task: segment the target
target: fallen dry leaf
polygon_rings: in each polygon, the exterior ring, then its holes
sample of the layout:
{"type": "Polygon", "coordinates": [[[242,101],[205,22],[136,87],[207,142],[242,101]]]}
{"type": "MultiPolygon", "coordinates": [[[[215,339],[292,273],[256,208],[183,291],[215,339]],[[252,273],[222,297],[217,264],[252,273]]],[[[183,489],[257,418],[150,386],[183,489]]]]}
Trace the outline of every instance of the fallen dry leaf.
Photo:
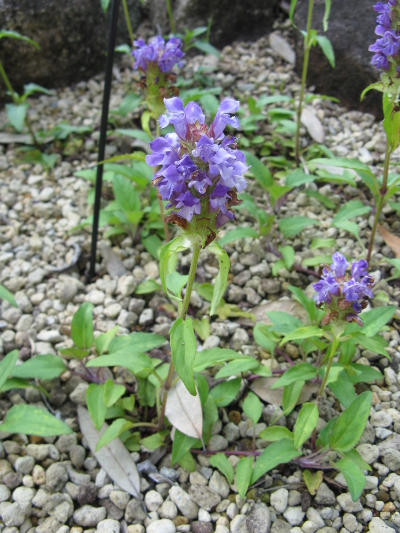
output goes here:
{"type": "Polygon", "coordinates": [[[400,258],[400,238],[394,235],[382,226],[378,224],[377,228],[382,237],[387,245],[392,249],[394,253],[396,258],[400,258]]]}
{"type": "MultiPolygon", "coordinates": [[[[255,380],[250,386],[251,390],[267,403],[282,406],[283,388],[270,390],[272,386],[279,378],[271,377],[263,377],[255,380]]],[[[319,387],[312,384],[304,386],[296,405],[298,405],[308,401],[311,398],[312,394],[317,392],[319,387]]]]}
{"type": "Polygon", "coordinates": [[[201,402],[199,395],[193,397],[180,379],[177,384],[169,391],[167,399],[166,409],[165,413],[170,423],[182,433],[191,437],[202,439],[203,424],[203,420],[201,402]]]}

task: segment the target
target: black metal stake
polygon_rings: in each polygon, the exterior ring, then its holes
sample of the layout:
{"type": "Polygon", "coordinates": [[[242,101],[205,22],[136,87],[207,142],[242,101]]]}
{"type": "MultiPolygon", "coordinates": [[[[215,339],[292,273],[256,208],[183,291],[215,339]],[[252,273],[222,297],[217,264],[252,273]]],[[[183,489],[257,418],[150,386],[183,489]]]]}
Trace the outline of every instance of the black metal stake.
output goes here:
{"type": "Polygon", "coordinates": [[[111,15],[105,75],[102,111],[98,155],[98,161],[95,192],[95,197],[93,217],[90,265],[89,272],[87,278],[89,282],[95,275],[96,256],[100,206],[102,189],[103,167],[102,161],[104,161],[108,119],[109,105],[112,77],[113,62],[116,39],[118,15],[120,0],[112,0],[111,15]]]}

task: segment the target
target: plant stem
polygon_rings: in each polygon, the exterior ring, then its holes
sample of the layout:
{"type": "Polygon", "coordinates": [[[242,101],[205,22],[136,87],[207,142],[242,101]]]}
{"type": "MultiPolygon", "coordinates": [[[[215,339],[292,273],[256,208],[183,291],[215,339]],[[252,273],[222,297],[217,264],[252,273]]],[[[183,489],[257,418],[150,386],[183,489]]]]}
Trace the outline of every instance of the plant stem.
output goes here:
{"type": "Polygon", "coordinates": [[[27,113],[25,118],[26,124],[31,135],[33,140],[33,142],[36,148],[39,148],[40,146],[40,145],[37,139],[33,128],[30,120],[28,116],[28,114],[27,113]]]}
{"type": "Polygon", "coordinates": [[[300,135],[301,117],[307,76],[309,57],[311,46],[311,30],[314,0],[309,0],[308,12],[307,27],[307,33],[304,42],[304,53],[300,95],[299,102],[297,110],[297,123],[295,143],[295,155],[296,165],[298,166],[300,162],[300,135]]]}
{"type": "Polygon", "coordinates": [[[13,101],[17,106],[18,102],[18,97],[17,97],[15,92],[4,69],[1,60],[0,62],[0,74],[7,88],[11,95],[13,101]]]}
{"type": "Polygon", "coordinates": [[[383,207],[384,203],[384,197],[387,191],[387,184],[389,168],[390,156],[390,146],[388,140],[387,142],[386,151],[384,165],[384,169],[383,180],[382,185],[379,191],[379,196],[376,201],[376,208],[375,217],[370,238],[367,256],[368,264],[370,261],[376,232],[381,211],[383,207]]]}
{"type": "Polygon", "coordinates": [[[170,26],[171,33],[175,35],[175,31],[176,31],[175,27],[175,23],[173,17],[172,9],[171,4],[171,0],[166,0],[166,3],[168,15],[170,26]]]}
{"type": "MultiPolygon", "coordinates": [[[[193,252],[186,290],[179,317],[185,320],[190,300],[190,298],[193,287],[196,269],[200,251],[200,247],[194,247],[193,252]]],[[[172,382],[174,374],[174,366],[172,360],[171,361],[168,374],[164,387],[164,392],[160,415],[158,425],[159,429],[162,427],[165,415],[166,404],[167,400],[168,392],[171,387],[172,382]]]]}
{"type": "Polygon", "coordinates": [[[134,37],[132,28],[129,16],[129,12],[127,4],[127,0],[122,0],[123,7],[126,24],[128,30],[130,41],[130,46],[132,47],[134,39],[134,37]]]}

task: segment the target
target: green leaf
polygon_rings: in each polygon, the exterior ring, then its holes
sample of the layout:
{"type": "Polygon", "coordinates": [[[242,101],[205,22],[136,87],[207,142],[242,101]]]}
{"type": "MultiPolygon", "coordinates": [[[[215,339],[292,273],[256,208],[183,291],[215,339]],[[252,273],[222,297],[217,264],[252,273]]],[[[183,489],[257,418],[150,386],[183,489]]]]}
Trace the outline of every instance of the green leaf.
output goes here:
{"type": "Polygon", "coordinates": [[[154,259],[158,260],[159,256],[158,252],[162,245],[163,244],[161,240],[157,235],[153,234],[150,235],[144,238],[142,235],[141,240],[143,245],[148,252],[152,255],[154,259]]]}
{"type": "Polygon", "coordinates": [[[106,407],[110,407],[115,404],[126,391],[125,386],[119,384],[115,384],[111,378],[105,382],[104,387],[104,399],[106,407]]]}
{"type": "Polygon", "coordinates": [[[357,444],[363,432],[369,417],[372,399],[372,392],[366,391],[357,397],[352,403],[339,417],[334,424],[329,441],[330,448],[340,452],[349,450],[357,444]]]}
{"type": "Polygon", "coordinates": [[[259,434],[258,437],[266,441],[270,442],[274,442],[278,441],[282,439],[294,439],[294,434],[287,428],[283,426],[269,426],[259,434]]]}
{"type": "Polygon", "coordinates": [[[323,18],[323,27],[325,33],[328,29],[328,21],[330,13],[331,7],[331,0],[325,0],[325,10],[323,18]]]}
{"type": "Polygon", "coordinates": [[[310,197],[315,199],[324,205],[326,208],[331,209],[335,209],[336,205],[334,202],[333,202],[327,197],[318,192],[311,189],[305,190],[305,194],[310,197]]]}
{"type": "Polygon", "coordinates": [[[360,332],[355,332],[351,333],[351,337],[354,341],[362,346],[362,347],[372,351],[378,354],[383,355],[390,360],[390,357],[384,348],[381,343],[374,338],[368,337],[363,333],[359,331],[360,332]]]}
{"type": "Polygon", "coordinates": [[[297,300],[306,310],[310,320],[312,322],[316,319],[318,312],[316,307],[315,302],[312,298],[308,298],[305,294],[303,290],[297,287],[292,286],[288,286],[288,288],[293,295],[295,300],[297,300]]]}
{"type": "Polygon", "coordinates": [[[95,340],[95,345],[97,353],[101,356],[102,355],[108,351],[109,346],[111,342],[118,332],[119,326],[116,326],[104,334],[100,334],[95,340]]]}
{"type": "Polygon", "coordinates": [[[298,318],[288,313],[277,311],[271,311],[266,314],[271,321],[273,325],[269,328],[271,332],[276,332],[283,335],[286,335],[290,333],[295,329],[303,327],[304,325],[298,318]]]}
{"type": "Polygon", "coordinates": [[[285,265],[288,270],[292,270],[291,269],[294,263],[295,252],[292,246],[285,246],[283,247],[279,247],[279,250],[282,254],[285,265]]]}
{"type": "Polygon", "coordinates": [[[270,353],[273,354],[275,349],[276,343],[274,334],[269,332],[269,326],[261,323],[257,323],[253,330],[254,339],[258,345],[265,349],[270,353]]]}
{"type": "Polygon", "coordinates": [[[294,340],[307,339],[311,337],[316,337],[314,336],[320,337],[324,335],[324,331],[316,326],[310,326],[306,327],[298,328],[287,335],[282,339],[280,343],[281,345],[290,341],[294,340]]]}
{"type": "Polygon", "coordinates": [[[303,471],[303,478],[307,488],[308,492],[313,496],[315,495],[318,488],[322,482],[323,480],[323,472],[320,470],[314,473],[312,473],[308,470],[304,470],[306,471],[303,471]]]}
{"type": "Polygon", "coordinates": [[[93,326],[92,311],[93,307],[91,303],[85,301],[74,314],[71,325],[71,336],[73,341],[77,347],[85,349],[90,349],[94,341],[93,332],[93,326]]]}
{"type": "Polygon", "coordinates": [[[344,222],[349,219],[364,215],[371,211],[371,206],[365,206],[361,200],[351,200],[342,206],[332,221],[332,225],[335,225],[340,222],[344,222]]]}
{"type": "Polygon", "coordinates": [[[5,104],[7,116],[11,124],[18,132],[22,132],[25,122],[26,115],[29,104],[26,103],[17,105],[8,103],[10,104],[5,104]]]}
{"type": "Polygon", "coordinates": [[[211,433],[215,422],[218,420],[218,410],[215,402],[211,395],[210,395],[205,402],[202,407],[203,411],[203,440],[207,446],[208,444],[212,433],[211,433]]]}
{"type": "Polygon", "coordinates": [[[289,385],[284,386],[282,401],[282,408],[285,415],[286,416],[291,413],[297,404],[299,398],[303,387],[305,383],[302,379],[294,382],[289,385]]]}
{"type": "Polygon", "coordinates": [[[236,377],[235,379],[224,382],[220,384],[215,387],[210,391],[210,395],[213,399],[217,407],[224,407],[228,405],[233,401],[234,401],[240,389],[241,379],[236,377]]]}
{"type": "Polygon", "coordinates": [[[219,58],[221,57],[219,51],[212,45],[208,42],[202,40],[198,40],[193,43],[194,47],[207,54],[210,54],[215,56],[219,58]]]}
{"type": "Polygon", "coordinates": [[[215,376],[216,379],[226,378],[246,372],[253,369],[257,368],[259,364],[257,360],[250,356],[242,356],[240,359],[234,360],[225,365],[223,368],[221,368],[215,376]]]}
{"type": "Polygon", "coordinates": [[[273,384],[271,388],[274,389],[288,385],[298,381],[298,380],[305,381],[312,379],[318,374],[317,369],[309,363],[301,363],[291,367],[273,384]]]}
{"type": "Polygon", "coordinates": [[[11,374],[13,370],[18,359],[18,354],[19,356],[18,350],[13,350],[4,357],[0,362],[0,390],[1,390],[7,379],[11,374]]]}
{"type": "Polygon", "coordinates": [[[73,433],[70,427],[47,411],[40,408],[24,404],[19,404],[13,406],[7,413],[4,420],[0,425],[0,431],[14,434],[19,433],[44,437],[50,436],[54,436],[73,433]]]}
{"type": "Polygon", "coordinates": [[[226,289],[230,265],[229,257],[228,255],[219,244],[214,241],[207,247],[209,251],[217,256],[219,263],[219,272],[215,281],[213,293],[213,297],[211,303],[210,312],[210,316],[215,314],[217,307],[218,307],[226,289]]]}
{"type": "Polygon", "coordinates": [[[111,0],[100,0],[101,5],[101,9],[102,8],[104,12],[107,12],[109,5],[111,0]]]}
{"type": "Polygon", "coordinates": [[[249,417],[255,427],[256,423],[257,424],[260,419],[262,414],[263,406],[258,397],[253,393],[249,392],[243,403],[243,412],[249,417]]]}
{"type": "Polygon", "coordinates": [[[296,27],[295,23],[294,22],[294,18],[293,20],[294,13],[297,3],[298,0],[292,0],[290,1],[289,18],[293,26],[296,27]]]}
{"type": "Polygon", "coordinates": [[[275,442],[266,448],[263,452],[257,459],[252,472],[251,484],[255,483],[260,477],[270,470],[276,467],[277,465],[287,463],[296,457],[300,456],[302,453],[295,449],[293,440],[289,439],[282,439],[282,440],[275,442]]]}
{"type": "Polygon", "coordinates": [[[204,341],[210,336],[210,324],[209,319],[207,316],[203,316],[201,320],[195,319],[193,321],[193,326],[196,333],[201,340],[204,341]]]}
{"type": "Polygon", "coordinates": [[[10,390],[15,389],[21,388],[22,389],[30,387],[33,387],[39,390],[44,393],[44,390],[39,386],[32,385],[29,381],[19,378],[9,378],[0,389],[1,392],[6,392],[10,390]]]}
{"type": "Polygon", "coordinates": [[[332,68],[335,68],[335,58],[334,51],[332,45],[330,41],[327,37],[323,36],[317,35],[316,40],[322,51],[328,60],[332,68]]]}
{"type": "Polygon", "coordinates": [[[264,190],[269,190],[267,189],[275,184],[274,180],[270,172],[266,166],[262,163],[258,157],[251,153],[247,151],[242,151],[245,154],[247,166],[248,165],[252,166],[249,171],[255,178],[264,190]]]}
{"type": "Polygon", "coordinates": [[[116,201],[123,211],[128,212],[133,212],[140,211],[141,206],[140,203],[140,199],[133,186],[131,181],[119,174],[115,174],[113,180],[113,190],[115,197],[116,201]]]}
{"type": "Polygon", "coordinates": [[[101,436],[98,442],[96,447],[96,451],[100,450],[103,447],[108,444],[112,441],[117,438],[123,433],[128,430],[133,426],[132,422],[128,421],[123,418],[120,418],[113,421],[112,423],[101,436]]]}
{"type": "Polygon", "coordinates": [[[253,468],[253,461],[252,457],[242,457],[239,461],[236,467],[236,483],[239,494],[243,499],[245,498],[250,482],[252,476],[253,468]]]}
{"type": "MultiPolygon", "coordinates": [[[[124,97],[119,107],[110,111],[110,114],[118,115],[123,117],[127,117],[129,113],[137,109],[142,102],[142,97],[134,93],[131,93],[124,97]]],[[[147,133],[142,130],[138,129],[117,129],[116,132],[120,134],[143,140],[150,143],[151,139],[147,133]]],[[[128,55],[131,51],[128,46],[128,55]]],[[[120,50],[121,52],[125,52],[125,50],[120,50]]]]}
{"type": "Polygon", "coordinates": [[[230,349],[212,348],[198,353],[195,360],[194,367],[194,372],[200,372],[205,369],[214,366],[218,364],[237,359],[242,359],[244,356],[230,349]]]}
{"type": "Polygon", "coordinates": [[[15,367],[11,374],[12,377],[31,379],[36,379],[50,380],[59,377],[66,368],[61,358],[57,356],[49,354],[44,355],[38,355],[15,367]]]}
{"type": "Polygon", "coordinates": [[[176,463],[181,459],[188,453],[190,449],[200,442],[200,440],[186,435],[182,433],[176,429],[174,436],[174,442],[173,440],[171,463],[172,465],[176,463]]]}
{"type": "Polygon", "coordinates": [[[0,299],[2,299],[6,301],[12,305],[13,306],[17,308],[18,306],[13,294],[9,291],[2,285],[0,285],[0,299]]]}
{"type": "Polygon", "coordinates": [[[233,230],[229,231],[222,237],[218,241],[219,246],[224,246],[224,245],[246,237],[254,238],[258,238],[259,234],[252,228],[243,227],[241,228],[237,228],[233,230]]]}
{"type": "Polygon", "coordinates": [[[345,222],[337,222],[335,225],[336,228],[342,229],[348,232],[356,237],[356,239],[359,239],[359,228],[357,224],[353,222],[347,221],[343,221],[345,222]]]}
{"type": "Polygon", "coordinates": [[[181,293],[186,284],[188,280],[188,275],[182,275],[176,271],[167,275],[167,287],[169,291],[182,300],[181,293]]]}
{"type": "Polygon", "coordinates": [[[315,181],[316,177],[310,174],[306,174],[303,170],[299,168],[289,173],[286,177],[285,184],[288,187],[293,188],[301,186],[301,185],[315,181]]]}
{"type": "Polygon", "coordinates": [[[128,349],[122,349],[122,350],[108,355],[104,355],[91,360],[85,366],[89,368],[94,367],[109,367],[120,366],[128,369],[136,375],[144,371],[147,371],[146,378],[153,369],[152,360],[147,355],[140,353],[132,353],[132,351],[128,349]]]}
{"type": "Polygon", "coordinates": [[[353,449],[350,450],[346,452],[341,452],[341,454],[344,458],[349,460],[356,464],[359,468],[364,469],[362,470],[372,471],[372,469],[368,463],[366,463],[357,450],[353,449]]]}
{"type": "Polygon", "coordinates": [[[320,223],[316,220],[305,217],[300,216],[296,217],[285,218],[281,219],[279,223],[279,229],[285,238],[293,237],[299,234],[305,228],[313,225],[317,225],[320,223]]]}
{"type": "Polygon", "coordinates": [[[154,279],[150,279],[138,285],[135,291],[135,294],[141,295],[142,294],[147,294],[158,291],[162,288],[154,279]]]}
{"type": "Polygon", "coordinates": [[[169,434],[169,430],[163,430],[161,431],[156,433],[145,438],[141,439],[140,443],[146,448],[150,450],[154,450],[162,446],[163,446],[165,437],[169,434]]]}
{"type": "Polygon", "coordinates": [[[356,502],[361,495],[366,483],[366,479],[360,468],[356,464],[350,460],[346,459],[342,459],[337,461],[336,465],[340,470],[344,477],[350,492],[353,501],[356,502]]]}
{"type": "Polygon", "coordinates": [[[172,361],[178,374],[188,391],[195,397],[197,393],[195,387],[193,365],[196,354],[197,345],[194,333],[192,320],[188,316],[184,322],[182,318],[177,319],[170,330],[170,338],[172,361]]]}
{"type": "Polygon", "coordinates": [[[175,296],[171,295],[168,291],[167,286],[166,279],[168,272],[168,263],[170,258],[172,254],[185,250],[191,247],[191,242],[183,236],[180,236],[175,238],[171,241],[162,247],[160,253],[160,277],[163,289],[166,295],[170,297],[173,301],[181,302],[180,298],[177,300],[175,296]]]}
{"type": "Polygon", "coordinates": [[[383,99],[384,121],[383,123],[389,145],[390,145],[390,152],[393,152],[397,147],[399,145],[400,135],[399,131],[400,127],[400,112],[394,110],[394,104],[389,99],[388,95],[384,93],[383,99]]]}
{"type": "Polygon", "coordinates": [[[370,169],[367,165],[356,159],[335,157],[331,159],[329,158],[320,158],[314,159],[308,162],[309,165],[325,165],[331,167],[337,167],[347,169],[351,169],[357,171],[363,171],[368,173],[372,173],[370,169]]]}
{"type": "Polygon", "coordinates": [[[345,408],[349,407],[356,397],[353,384],[350,379],[346,371],[342,370],[335,381],[329,383],[328,385],[330,389],[335,395],[339,401],[345,408]]]}
{"type": "Polygon", "coordinates": [[[28,37],[21,34],[15,31],[11,30],[4,29],[0,31],[0,39],[5,38],[12,38],[14,39],[23,41],[33,45],[38,51],[40,48],[37,42],[33,40],[28,37]]]}
{"type": "Polygon", "coordinates": [[[318,408],[316,404],[312,403],[305,403],[302,407],[296,420],[295,430],[294,435],[294,444],[295,448],[299,449],[309,437],[316,426],[318,422],[319,416],[318,408]]]}
{"type": "Polygon", "coordinates": [[[109,352],[112,353],[125,349],[139,353],[140,352],[146,352],[158,347],[165,343],[166,341],[165,337],[153,333],[139,332],[134,332],[127,336],[122,336],[114,338],[109,345],[109,352]]]}
{"type": "Polygon", "coordinates": [[[90,416],[97,430],[101,429],[105,420],[107,408],[106,408],[104,396],[104,391],[105,387],[104,384],[100,385],[91,383],[88,388],[86,392],[86,402],[90,416]]]}
{"type": "Polygon", "coordinates": [[[319,266],[322,264],[328,263],[328,265],[331,261],[331,254],[327,254],[323,255],[320,255],[304,259],[301,264],[306,267],[313,266],[319,266]]]}
{"type": "Polygon", "coordinates": [[[393,306],[384,306],[362,313],[361,317],[363,321],[364,325],[361,330],[363,334],[369,337],[372,337],[381,331],[382,327],[388,323],[393,317],[397,307],[393,306]]]}
{"type": "Polygon", "coordinates": [[[233,468],[231,464],[227,458],[223,453],[219,453],[214,455],[209,458],[210,463],[214,468],[218,468],[227,479],[229,484],[232,484],[234,479],[234,472],[233,468]]]}
{"type": "Polygon", "coordinates": [[[52,96],[53,95],[52,91],[49,90],[35,83],[29,83],[24,85],[24,89],[23,100],[24,100],[32,94],[36,92],[38,92],[52,96]]]}
{"type": "Polygon", "coordinates": [[[355,344],[353,340],[349,339],[342,344],[340,346],[340,350],[339,363],[344,366],[346,366],[350,364],[355,354],[356,348],[355,344]]]}
{"type": "Polygon", "coordinates": [[[189,472],[193,472],[196,471],[196,464],[192,455],[189,451],[178,461],[179,465],[185,470],[189,472]]]}
{"type": "Polygon", "coordinates": [[[86,350],[77,348],[68,348],[59,350],[60,354],[67,357],[68,358],[73,358],[82,360],[85,357],[90,354],[90,350],[86,350]]]}
{"type": "Polygon", "coordinates": [[[377,369],[366,365],[354,363],[345,368],[348,372],[350,381],[353,385],[361,382],[370,382],[382,379],[382,373],[377,369]],[[350,372],[351,368],[354,372],[350,372]]]}

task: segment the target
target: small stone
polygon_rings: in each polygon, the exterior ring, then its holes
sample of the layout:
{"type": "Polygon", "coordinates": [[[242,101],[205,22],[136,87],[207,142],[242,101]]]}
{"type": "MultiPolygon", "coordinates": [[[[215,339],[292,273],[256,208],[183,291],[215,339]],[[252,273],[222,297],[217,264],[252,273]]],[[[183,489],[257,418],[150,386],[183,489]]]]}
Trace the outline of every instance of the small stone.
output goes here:
{"type": "Polygon", "coordinates": [[[121,311],[122,307],[119,303],[113,303],[106,307],[103,312],[106,317],[112,320],[113,319],[117,318],[121,311]]]}
{"type": "Polygon", "coordinates": [[[169,501],[164,501],[157,511],[159,516],[162,518],[168,519],[172,520],[177,516],[178,512],[176,505],[171,501],[167,500],[169,501]]]}
{"type": "Polygon", "coordinates": [[[149,308],[145,309],[144,309],[139,318],[139,325],[144,326],[153,323],[154,317],[154,313],[153,309],[149,308]]]}
{"type": "Polygon", "coordinates": [[[284,517],[291,526],[296,526],[300,524],[303,520],[305,513],[302,509],[301,505],[300,506],[292,507],[287,508],[285,512],[283,514],[284,517]]]}
{"type": "Polygon", "coordinates": [[[73,516],[73,520],[79,525],[85,527],[96,527],[98,523],[106,518],[107,513],[105,508],[103,507],[96,508],[89,505],[85,505],[79,509],[74,512],[73,516]]]}
{"type": "Polygon", "coordinates": [[[196,521],[192,522],[191,527],[191,531],[194,533],[213,533],[213,527],[210,520],[207,522],[198,520],[200,521],[196,521]]]}
{"type": "Polygon", "coordinates": [[[279,519],[272,524],[271,531],[271,533],[290,533],[291,527],[286,521],[279,519]]]}
{"type": "Polygon", "coordinates": [[[153,490],[146,492],[145,498],[145,502],[146,506],[149,511],[157,511],[160,506],[162,505],[163,501],[163,497],[157,491],[153,490]]]}
{"type": "Polygon", "coordinates": [[[378,446],[367,443],[363,443],[365,444],[360,444],[356,449],[360,454],[364,461],[368,463],[368,464],[372,464],[377,461],[380,455],[380,451],[378,447],[378,446]]]}
{"type": "Polygon", "coordinates": [[[370,418],[370,422],[373,427],[380,427],[385,428],[390,426],[393,422],[392,416],[384,410],[382,410],[373,414],[370,418]]]}
{"type": "Polygon", "coordinates": [[[270,501],[271,504],[277,512],[277,513],[281,514],[286,510],[288,503],[288,499],[289,493],[287,489],[283,488],[281,488],[271,494],[270,501]]]}
{"type": "Polygon", "coordinates": [[[218,505],[222,498],[213,490],[203,484],[192,484],[189,489],[189,494],[192,500],[198,504],[200,508],[210,511],[214,507],[218,505]]]}
{"type": "Polygon", "coordinates": [[[188,493],[184,491],[181,487],[177,486],[173,486],[169,491],[170,499],[176,504],[178,508],[185,517],[189,519],[193,519],[197,518],[198,514],[198,505],[194,502],[193,502],[188,493]]]}
{"type": "Polygon", "coordinates": [[[392,448],[391,448],[384,450],[381,452],[382,462],[392,471],[396,471],[400,469],[400,451],[396,449],[392,448]]]}
{"type": "Polygon", "coordinates": [[[61,525],[56,518],[52,517],[48,517],[37,527],[36,528],[36,533],[56,533],[60,527],[61,525]]]}
{"type": "Polygon", "coordinates": [[[33,480],[36,485],[42,485],[46,483],[46,475],[45,471],[42,466],[38,465],[35,465],[32,472],[32,476],[33,480]]]}
{"type": "Polygon", "coordinates": [[[116,520],[110,519],[106,519],[99,522],[96,529],[97,533],[119,533],[120,531],[120,522],[116,520]]]}
{"type": "Polygon", "coordinates": [[[89,384],[87,383],[79,383],[74,390],[70,395],[70,398],[73,403],[86,406],[86,393],[89,386],[89,384]]]}
{"type": "MultiPolygon", "coordinates": [[[[118,490],[116,491],[112,491],[109,496],[110,500],[121,510],[125,510],[131,498],[129,494],[123,491],[118,490]]],[[[152,510],[154,509],[150,509],[148,510],[152,510]]]]}
{"type": "Polygon", "coordinates": [[[69,452],[70,454],[70,458],[72,463],[75,468],[81,468],[84,462],[86,456],[86,452],[84,447],[80,445],[72,445],[69,452]]]}
{"type": "Polygon", "coordinates": [[[49,448],[47,444],[29,444],[26,448],[26,453],[31,456],[38,461],[42,461],[48,457],[49,453],[49,448]]]}
{"type": "Polygon", "coordinates": [[[46,472],[46,487],[49,492],[60,492],[63,487],[68,480],[68,475],[65,469],[61,466],[56,463],[52,463],[49,467],[46,472]]]}
{"type": "Polygon", "coordinates": [[[351,533],[354,533],[356,530],[358,525],[356,517],[353,514],[349,513],[345,513],[343,517],[343,524],[346,529],[351,533]]]}
{"type": "Polygon", "coordinates": [[[389,526],[381,519],[377,517],[373,517],[369,524],[369,531],[372,533],[394,533],[394,532],[393,528],[389,526]]]}
{"type": "MultiPolygon", "coordinates": [[[[15,526],[17,527],[22,525],[25,520],[26,516],[24,510],[24,505],[16,502],[16,503],[11,504],[1,508],[0,514],[5,526],[10,527],[15,526]]],[[[1,505],[6,505],[5,503],[1,505]]]]}
{"type": "MultiPolygon", "coordinates": [[[[269,508],[263,503],[256,503],[253,507],[250,512],[247,516],[247,528],[249,533],[269,533],[271,526],[271,514],[269,508]]],[[[280,533],[284,533],[282,529],[281,529],[280,533]]]]}
{"type": "Polygon", "coordinates": [[[246,516],[241,514],[235,517],[231,522],[230,527],[230,532],[233,533],[249,533],[249,531],[247,527],[247,523],[246,516]]]}
{"type": "Polygon", "coordinates": [[[225,450],[228,446],[228,442],[226,438],[220,435],[213,435],[209,441],[209,445],[210,449],[217,451],[221,451],[225,450]]]}
{"type": "Polygon", "coordinates": [[[125,520],[128,522],[132,522],[136,520],[140,520],[142,521],[146,519],[147,515],[145,511],[142,506],[141,502],[136,499],[131,499],[128,504],[125,511],[125,520]]]}
{"type": "Polygon", "coordinates": [[[337,500],[343,510],[350,513],[362,511],[363,508],[361,503],[359,499],[354,502],[352,500],[350,493],[341,493],[337,498],[337,500]]]}
{"type": "Polygon", "coordinates": [[[332,490],[330,490],[328,486],[324,483],[321,483],[317,490],[317,492],[315,498],[315,502],[319,505],[334,505],[336,502],[336,497],[332,490]]]}
{"type": "Polygon", "coordinates": [[[209,488],[221,496],[221,498],[227,498],[230,492],[230,488],[225,476],[221,475],[218,471],[214,471],[214,472],[209,482],[209,488]]]}
{"type": "Polygon", "coordinates": [[[118,279],[117,288],[117,293],[120,294],[125,297],[130,295],[133,294],[137,286],[137,283],[134,277],[130,275],[126,275],[128,276],[122,276],[122,277],[118,279]]]}
{"type": "Polygon", "coordinates": [[[157,520],[148,525],[146,529],[146,533],[176,533],[176,528],[175,524],[171,520],[165,519],[160,519],[162,520],[157,520]]]}
{"type": "Polygon", "coordinates": [[[35,489],[23,486],[15,489],[13,493],[13,500],[19,503],[29,502],[30,503],[33,499],[36,493],[35,489]]]}
{"type": "Polygon", "coordinates": [[[143,525],[139,524],[135,524],[133,525],[129,525],[127,528],[128,533],[145,533],[145,529],[143,525]]]}
{"type": "Polygon", "coordinates": [[[5,485],[4,484],[0,484],[0,503],[5,501],[9,500],[11,493],[10,489],[5,485]]]}
{"type": "Polygon", "coordinates": [[[32,456],[28,455],[27,455],[23,457],[19,457],[16,461],[14,465],[14,467],[16,471],[21,473],[22,474],[30,474],[32,471],[35,464],[35,460],[32,456]]]}

